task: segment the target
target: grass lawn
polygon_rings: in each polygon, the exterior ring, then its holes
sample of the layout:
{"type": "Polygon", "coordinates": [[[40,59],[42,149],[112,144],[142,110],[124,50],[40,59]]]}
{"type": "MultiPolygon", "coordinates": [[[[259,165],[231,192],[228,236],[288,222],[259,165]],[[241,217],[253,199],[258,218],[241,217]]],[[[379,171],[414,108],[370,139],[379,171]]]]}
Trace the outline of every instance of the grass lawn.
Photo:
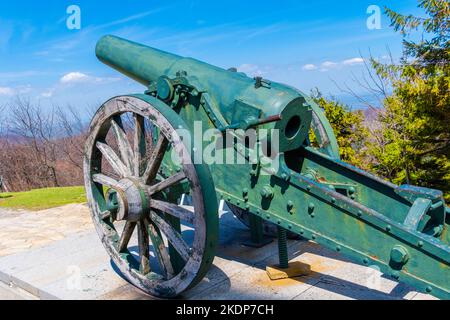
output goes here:
{"type": "Polygon", "coordinates": [[[86,201],[84,187],[66,187],[64,188],[56,188],[38,189],[27,192],[11,193],[4,193],[0,194],[0,207],[15,209],[42,210],[61,206],[74,203],[85,203],[86,201]]]}

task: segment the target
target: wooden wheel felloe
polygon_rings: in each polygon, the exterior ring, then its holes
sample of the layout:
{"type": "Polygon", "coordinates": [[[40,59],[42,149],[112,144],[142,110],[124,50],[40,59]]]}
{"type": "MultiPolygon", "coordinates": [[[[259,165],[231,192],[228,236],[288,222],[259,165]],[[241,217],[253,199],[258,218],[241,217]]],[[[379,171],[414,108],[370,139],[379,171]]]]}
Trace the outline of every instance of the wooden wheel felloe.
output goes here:
{"type": "Polygon", "coordinates": [[[177,296],[200,281],[204,276],[213,262],[218,232],[217,200],[213,183],[208,170],[204,165],[193,164],[190,148],[184,144],[176,129],[187,129],[186,125],[177,114],[157,99],[143,95],[118,97],[107,102],[99,109],[92,122],[86,144],[84,164],[86,190],[92,217],[98,233],[107,251],[121,272],[133,285],[154,296],[168,298],[177,296]],[[178,205],[176,198],[187,191],[192,196],[193,210],[178,205]],[[178,165],[172,162],[172,153],[182,161],[178,165]]]}

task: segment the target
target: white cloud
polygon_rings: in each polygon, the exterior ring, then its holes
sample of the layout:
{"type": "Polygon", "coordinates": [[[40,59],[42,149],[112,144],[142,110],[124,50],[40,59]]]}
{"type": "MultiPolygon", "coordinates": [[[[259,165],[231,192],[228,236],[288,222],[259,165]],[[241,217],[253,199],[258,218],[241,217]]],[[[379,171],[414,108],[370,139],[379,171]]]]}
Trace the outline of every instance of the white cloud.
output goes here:
{"type": "Polygon", "coordinates": [[[239,72],[243,72],[248,74],[252,76],[261,76],[266,72],[263,72],[259,66],[252,64],[243,64],[237,68],[239,72]]]}
{"type": "Polygon", "coordinates": [[[89,81],[89,79],[90,77],[80,72],[72,72],[63,76],[60,80],[61,83],[66,84],[73,83],[77,83],[89,81]]]}
{"type": "Polygon", "coordinates": [[[32,89],[30,85],[26,85],[24,86],[19,86],[14,88],[10,87],[0,87],[0,96],[11,96],[16,95],[29,93],[32,89]]]}
{"type": "Polygon", "coordinates": [[[338,63],[330,61],[326,61],[321,64],[322,68],[330,68],[335,67],[339,64],[338,63]]]}
{"type": "Polygon", "coordinates": [[[340,68],[345,67],[363,64],[365,60],[362,58],[350,58],[352,59],[347,59],[340,62],[328,61],[326,61],[320,64],[320,69],[317,65],[313,64],[307,64],[302,67],[303,70],[307,70],[310,71],[319,69],[320,72],[326,72],[332,69],[340,68]]]}
{"type": "Polygon", "coordinates": [[[318,67],[316,65],[312,64],[307,64],[303,66],[302,69],[308,71],[316,70],[318,67]]]}
{"type": "Polygon", "coordinates": [[[68,84],[89,83],[102,83],[100,84],[115,82],[120,80],[120,78],[98,77],[96,77],[90,76],[81,72],[71,72],[66,74],[60,79],[60,83],[64,84],[68,84]]]}
{"type": "Polygon", "coordinates": [[[348,59],[343,61],[342,63],[343,65],[350,66],[355,65],[362,64],[364,63],[364,59],[362,58],[351,58],[353,59],[348,59]]]}
{"type": "Polygon", "coordinates": [[[55,88],[51,88],[41,94],[41,96],[45,98],[49,98],[53,97],[55,90],[55,88]]]}
{"type": "Polygon", "coordinates": [[[15,90],[13,88],[7,87],[0,87],[0,95],[9,96],[11,96],[15,94],[15,90]]]}

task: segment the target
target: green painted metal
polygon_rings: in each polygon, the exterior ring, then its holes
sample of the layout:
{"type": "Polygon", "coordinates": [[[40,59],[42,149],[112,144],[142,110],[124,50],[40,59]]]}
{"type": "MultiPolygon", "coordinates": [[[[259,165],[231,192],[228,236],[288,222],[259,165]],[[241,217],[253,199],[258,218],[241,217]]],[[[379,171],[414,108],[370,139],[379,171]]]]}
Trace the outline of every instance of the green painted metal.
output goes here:
{"type": "Polygon", "coordinates": [[[287,269],[289,266],[288,250],[287,243],[287,232],[284,228],[279,226],[278,229],[278,240],[279,260],[279,267],[283,269],[287,269]]]}
{"type": "MultiPolygon", "coordinates": [[[[409,284],[421,291],[446,299],[450,299],[450,214],[440,191],[408,186],[397,186],[340,161],[336,140],[328,123],[319,109],[306,95],[290,87],[260,79],[252,79],[241,73],[224,70],[190,58],[184,58],[111,36],[101,38],[97,46],[97,55],[100,60],[148,87],[146,94],[163,99],[167,109],[172,108],[193,133],[195,120],[201,122],[204,129],[213,128],[221,129],[234,124],[238,120],[252,120],[281,115],[282,120],[262,125],[258,128],[279,129],[281,133],[280,166],[278,170],[262,175],[260,164],[213,164],[209,166],[216,193],[225,201],[279,227],[342,253],[360,264],[379,267],[381,271],[395,279],[409,284]],[[325,124],[322,128],[331,139],[318,150],[309,147],[306,140],[314,114],[325,124]],[[296,117],[300,118],[300,124],[292,120],[296,117]]],[[[234,150],[245,150],[245,146],[238,141],[230,148],[234,150]]]]}

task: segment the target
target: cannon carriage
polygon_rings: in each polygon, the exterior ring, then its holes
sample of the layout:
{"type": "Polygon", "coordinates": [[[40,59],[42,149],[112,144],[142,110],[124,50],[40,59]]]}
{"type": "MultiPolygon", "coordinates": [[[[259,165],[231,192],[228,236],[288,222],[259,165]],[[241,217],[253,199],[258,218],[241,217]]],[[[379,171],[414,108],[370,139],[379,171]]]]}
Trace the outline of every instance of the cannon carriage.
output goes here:
{"type": "Polygon", "coordinates": [[[254,246],[263,245],[263,232],[278,236],[280,251],[280,267],[288,268],[286,237],[300,236],[342,253],[360,264],[379,267],[384,274],[441,298],[450,298],[450,212],[440,191],[410,186],[397,186],[340,161],[339,150],[333,131],[320,108],[307,96],[294,88],[260,78],[250,78],[234,69],[226,70],[192,59],[178,56],[112,36],[105,36],[97,43],[96,53],[99,60],[147,87],[145,93],[114,97],[100,107],[91,123],[84,159],[86,189],[93,220],[102,242],[115,264],[131,283],[151,295],[166,298],[176,297],[201,281],[213,263],[219,232],[218,201],[226,201],[236,216],[249,226],[254,246]],[[215,161],[205,161],[203,151],[212,144],[204,139],[203,132],[208,129],[213,130],[215,161]],[[190,207],[180,205],[179,199],[186,194],[193,200],[190,207]],[[247,130],[257,133],[252,141],[246,134],[247,130]],[[226,161],[226,154],[233,154],[233,161],[226,161]],[[310,141],[311,130],[316,141],[310,141]]]}

